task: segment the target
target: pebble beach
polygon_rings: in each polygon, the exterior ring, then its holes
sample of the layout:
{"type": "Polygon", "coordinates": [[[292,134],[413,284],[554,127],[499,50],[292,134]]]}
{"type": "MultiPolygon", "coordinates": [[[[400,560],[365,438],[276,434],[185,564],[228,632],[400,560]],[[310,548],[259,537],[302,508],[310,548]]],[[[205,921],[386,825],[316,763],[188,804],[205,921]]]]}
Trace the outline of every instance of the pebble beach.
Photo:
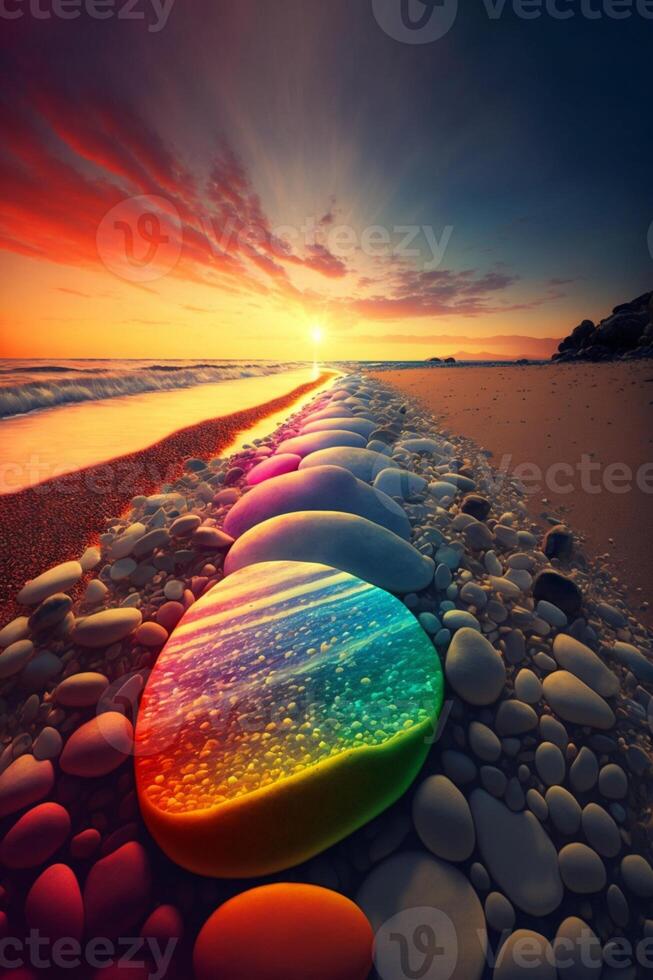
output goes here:
{"type": "MultiPolygon", "coordinates": [[[[40,497],[38,524],[28,492],[0,498],[5,611],[0,632],[0,934],[20,941],[34,928],[50,939],[141,938],[144,977],[152,975],[160,948],[171,950],[161,977],[206,980],[357,980],[407,977],[406,962],[427,965],[420,930],[430,930],[439,940],[423,975],[469,979],[638,978],[650,968],[653,939],[653,659],[650,633],[608,561],[588,549],[573,523],[542,522],[517,480],[495,481],[490,453],[381,373],[338,377],[273,431],[231,456],[219,455],[240,429],[286,404],[283,400],[174,434],[137,458],[167,475],[94,498],[83,489],[40,497]],[[233,697],[234,729],[223,733],[214,701],[218,688],[233,697]],[[229,641],[230,661],[206,653],[229,641]],[[265,598],[255,578],[269,562],[265,598]],[[630,963],[617,955],[628,943],[630,963]]],[[[65,976],[120,977],[117,953],[106,967],[60,970],[65,976]]],[[[41,975],[32,962],[23,979],[41,975]]]]}

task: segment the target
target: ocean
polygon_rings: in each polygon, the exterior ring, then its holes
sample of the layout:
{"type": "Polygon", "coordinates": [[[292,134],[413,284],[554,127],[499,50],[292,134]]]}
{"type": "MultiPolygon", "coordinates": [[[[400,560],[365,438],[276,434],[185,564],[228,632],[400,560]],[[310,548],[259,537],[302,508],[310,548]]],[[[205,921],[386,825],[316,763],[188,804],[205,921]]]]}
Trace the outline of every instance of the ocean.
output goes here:
{"type": "MultiPolygon", "coordinates": [[[[8,494],[51,479],[146,448],[178,430],[210,419],[257,407],[317,378],[318,365],[309,363],[256,360],[105,360],[0,359],[0,494],[8,494]]],[[[345,372],[431,366],[434,370],[447,365],[418,361],[327,362],[318,368],[345,372]]],[[[286,412],[258,424],[255,432],[242,433],[242,442],[264,435],[290,413],[286,412]]]]}
{"type": "MultiPolygon", "coordinates": [[[[317,366],[304,363],[237,361],[192,362],[174,361],[165,362],[108,360],[104,361],[5,361],[0,361],[0,494],[9,494],[59,476],[147,448],[172,433],[207,420],[250,409],[287,394],[317,378],[317,366]]],[[[291,413],[287,410],[258,424],[256,430],[240,433],[242,443],[264,435],[291,413]]]]}

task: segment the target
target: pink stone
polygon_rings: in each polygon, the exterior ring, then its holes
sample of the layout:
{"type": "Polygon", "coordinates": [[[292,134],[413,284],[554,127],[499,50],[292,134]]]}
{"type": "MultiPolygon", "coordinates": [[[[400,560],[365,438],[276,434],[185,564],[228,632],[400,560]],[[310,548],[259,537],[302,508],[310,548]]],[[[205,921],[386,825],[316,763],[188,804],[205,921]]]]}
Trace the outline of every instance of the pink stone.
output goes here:
{"type": "Polygon", "coordinates": [[[92,856],[97,850],[101,842],[101,836],[98,830],[94,828],[89,828],[77,834],[72,840],[70,847],[70,852],[73,859],[80,860],[85,860],[92,856]]]}
{"type": "Polygon", "coordinates": [[[151,878],[148,857],[142,845],[136,842],[130,842],[95,863],[89,872],[84,889],[84,905],[89,935],[99,935],[111,938],[122,935],[133,935],[131,931],[146,914],[150,900],[151,878]]]}
{"type": "Polygon", "coordinates": [[[290,453],[283,453],[274,456],[259,463],[250,470],[247,476],[247,483],[250,485],[256,485],[267,480],[283,474],[297,470],[301,460],[301,456],[290,453]]]}
{"type": "Polygon", "coordinates": [[[55,864],[46,869],[33,884],[27,896],[25,908],[26,919],[30,928],[38,931],[53,942],[60,938],[81,939],[84,926],[84,913],[80,888],[74,873],[66,864],[55,864]]]}
{"type": "Polygon", "coordinates": [[[161,905],[152,912],[141,929],[141,937],[153,939],[165,946],[170,939],[182,940],[184,933],[184,925],[179,911],[174,905],[161,905]]]}
{"type": "Polygon", "coordinates": [[[105,775],[114,770],[130,755],[133,745],[133,728],[131,722],[123,715],[114,711],[101,713],[84,724],[71,735],[64,747],[60,760],[61,770],[70,775],[85,777],[96,777],[105,775]]]}
{"type": "Polygon", "coordinates": [[[57,803],[49,802],[38,805],[20,817],[6,835],[0,846],[0,861],[8,867],[16,869],[36,867],[44,863],[62,846],[70,831],[70,818],[66,810],[57,803]]]}

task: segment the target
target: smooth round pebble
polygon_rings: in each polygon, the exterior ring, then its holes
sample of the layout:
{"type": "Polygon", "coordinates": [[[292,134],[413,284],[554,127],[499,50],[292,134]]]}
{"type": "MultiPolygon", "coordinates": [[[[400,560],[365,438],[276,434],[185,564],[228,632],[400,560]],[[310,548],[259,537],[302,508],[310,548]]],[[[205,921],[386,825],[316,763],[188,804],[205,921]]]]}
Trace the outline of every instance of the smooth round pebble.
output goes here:
{"type": "Polygon", "coordinates": [[[598,980],[602,969],[602,951],[601,942],[591,928],[579,917],[567,917],[559,926],[553,943],[556,959],[559,980],[598,980]]]}
{"type": "Polygon", "coordinates": [[[653,897],[653,870],[649,862],[641,854],[629,854],[622,859],[620,869],[625,885],[630,892],[642,899],[649,899],[653,897]]]}
{"type": "Polygon", "coordinates": [[[544,696],[556,714],[565,721],[604,730],[611,729],[615,723],[615,717],[607,702],[573,674],[565,670],[557,670],[545,678],[543,682],[544,696]]]}
{"type": "Polygon", "coordinates": [[[65,939],[80,942],[84,926],[84,909],[79,884],[75,875],[71,868],[64,864],[54,864],[47,868],[36,880],[31,887],[25,902],[25,918],[30,929],[38,931],[42,937],[53,943],[60,939],[65,939]]]}
{"type": "Polygon", "coordinates": [[[514,926],[516,917],[514,908],[510,902],[504,895],[499,892],[493,891],[486,898],[484,908],[487,921],[489,926],[495,931],[501,933],[512,930],[514,926]]]}
{"type": "Polygon", "coordinates": [[[395,854],[374,868],[366,877],[355,899],[369,919],[376,936],[376,966],[380,976],[401,977],[401,947],[391,936],[396,933],[412,936],[417,928],[430,927],[436,934],[442,952],[440,963],[445,965],[449,980],[479,980],[483,972],[487,940],[483,910],[477,895],[464,874],[451,865],[421,852],[408,851],[395,854]]]}
{"type": "Polygon", "coordinates": [[[518,699],[528,704],[534,705],[542,698],[542,686],[540,680],[531,670],[524,668],[519,671],[514,681],[515,691],[518,699]]]}
{"type": "Polygon", "coordinates": [[[469,743],[470,747],[475,755],[480,759],[486,762],[496,762],[499,758],[501,754],[501,744],[499,739],[495,733],[487,726],[479,722],[475,721],[470,724],[468,733],[469,743]]]}
{"type": "Polygon", "coordinates": [[[22,639],[13,643],[4,650],[0,655],[0,681],[8,678],[20,672],[27,665],[34,655],[34,646],[31,640],[27,639],[22,639]]]}
{"type": "Polygon", "coordinates": [[[599,792],[606,798],[612,800],[617,800],[622,799],[628,794],[628,779],[624,770],[616,764],[611,763],[602,767],[599,772],[598,781],[599,792]]]}
{"type": "Polygon", "coordinates": [[[45,726],[33,742],[33,752],[35,759],[39,760],[56,759],[60,755],[63,745],[63,740],[61,735],[58,730],[50,726],[45,726]]]}
{"type": "Polygon", "coordinates": [[[276,883],[242,892],[219,907],[203,925],[195,942],[193,961],[196,980],[308,980],[366,980],[372,965],[373,931],[365,915],[351,900],[331,890],[308,884],[276,883]]]}
{"type": "Polygon", "coordinates": [[[59,804],[51,802],[38,805],[22,815],[5,836],[0,847],[0,862],[9,868],[18,869],[36,867],[46,862],[63,844],[69,834],[71,823],[67,811],[59,804]]]}
{"type": "Polygon", "coordinates": [[[178,601],[184,596],[185,586],[182,581],[172,579],[172,580],[167,581],[164,587],[164,595],[167,600],[172,601],[178,601]]]}
{"type": "Polygon", "coordinates": [[[543,742],[538,746],[535,756],[535,762],[538,773],[543,783],[547,786],[559,785],[563,782],[566,772],[566,766],[564,756],[558,747],[550,742],[543,742]]]}
{"type": "Polygon", "coordinates": [[[412,808],[413,822],[418,835],[426,847],[436,856],[449,861],[464,861],[470,856],[474,848],[475,836],[473,821],[466,799],[454,783],[445,776],[435,775],[429,777],[422,782],[415,795],[412,808]]]}
{"type": "Polygon", "coordinates": [[[0,817],[8,815],[40,801],[50,792],[54,784],[54,772],[52,764],[49,760],[38,761],[32,755],[26,754],[15,759],[0,775],[0,817]]]}
{"type": "Polygon", "coordinates": [[[617,856],[621,850],[622,842],[618,826],[610,814],[602,807],[595,803],[590,803],[582,810],[582,829],[589,845],[603,857],[612,858],[617,856]]]}
{"type": "Polygon", "coordinates": [[[511,736],[523,734],[536,728],[538,723],[538,716],[531,706],[521,701],[515,700],[505,700],[499,705],[495,722],[496,732],[501,736],[511,736]]]}
{"type": "Polygon", "coordinates": [[[149,621],[141,624],[136,630],[134,634],[135,642],[147,647],[154,648],[160,648],[168,640],[168,631],[158,622],[149,621]]]}
{"type": "Polygon", "coordinates": [[[181,602],[175,601],[166,601],[157,611],[156,616],[156,620],[169,634],[174,629],[184,614],[185,608],[181,602]]]}
{"type": "Polygon", "coordinates": [[[565,836],[571,836],[577,833],[581,823],[581,807],[573,796],[563,786],[555,785],[550,787],[546,794],[545,800],[547,805],[550,817],[556,829],[565,836]]]}
{"type": "Polygon", "coordinates": [[[18,594],[17,601],[23,605],[36,605],[54,593],[66,592],[82,577],[83,571],[81,564],[77,561],[69,561],[58,565],[41,574],[27,583],[18,594]]]}
{"type": "Polygon", "coordinates": [[[108,711],[100,714],[85,723],[73,732],[66,743],[60,758],[60,764],[62,771],[70,775],[82,777],[97,777],[106,775],[120,766],[130,755],[133,745],[133,728],[131,722],[123,715],[114,711],[108,711]]]}
{"type": "Polygon", "coordinates": [[[600,659],[591,649],[569,635],[559,633],[555,638],[553,644],[553,655],[560,666],[571,672],[598,694],[604,697],[611,697],[617,694],[620,685],[617,677],[600,659]]]}
{"type": "Polygon", "coordinates": [[[523,911],[536,916],[547,915],[559,906],[563,896],[556,851],[550,839],[534,815],[527,811],[515,813],[482,789],[476,789],[471,793],[470,802],[479,850],[492,877],[511,901],[523,911]]]}
{"type": "Polygon", "coordinates": [[[7,623],[0,631],[0,647],[4,648],[19,640],[26,639],[29,635],[29,619],[25,616],[19,616],[7,623]]]}
{"type": "Polygon", "coordinates": [[[109,685],[109,680],[105,675],[97,672],[82,672],[77,674],[72,674],[59,683],[53,693],[53,700],[61,706],[79,708],[95,706],[109,685]]]}
{"type": "Polygon", "coordinates": [[[595,785],[598,779],[599,767],[597,759],[593,751],[584,745],[580,750],[570,769],[570,781],[572,786],[575,791],[580,793],[589,792],[595,785]]]}
{"type": "Polygon", "coordinates": [[[488,641],[476,629],[462,628],[455,633],[446,654],[445,669],[447,679],[458,695],[469,704],[480,706],[490,704],[497,700],[503,689],[506,678],[505,666],[500,655],[488,641]]]}
{"type": "Polygon", "coordinates": [[[140,923],[151,906],[151,874],[148,856],[142,845],[134,841],[130,841],[96,862],[91,868],[85,881],[83,893],[87,932],[90,936],[98,935],[112,939],[116,937],[137,935],[132,930],[140,923]]]}
{"type": "Polygon", "coordinates": [[[528,929],[520,929],[513,932],[506,940],[499,950],[493,976],[495,980],[557,980],[557,971],[555,965],[553,949],[547,939],[540,934],[528,929]]]}
{"type": "Polygon", "coordinates": [[[73,641],[83,647],[96,648],[108,646],[123,639],[134,631],[142,623],[142,616],[139,610],[130,608],[116,608],[95,613],[78,621],[73,632],[73,641]]]}
{"type": "Polygon", "coordinates": [[[605,867],[601,859],[593,849],[582,843],[575,842],[564,846],[559,854],[560,873],[566,887],[571,891],[578,894],[591,894],[601,891],[605,886],[607,878],[605,867]]]}

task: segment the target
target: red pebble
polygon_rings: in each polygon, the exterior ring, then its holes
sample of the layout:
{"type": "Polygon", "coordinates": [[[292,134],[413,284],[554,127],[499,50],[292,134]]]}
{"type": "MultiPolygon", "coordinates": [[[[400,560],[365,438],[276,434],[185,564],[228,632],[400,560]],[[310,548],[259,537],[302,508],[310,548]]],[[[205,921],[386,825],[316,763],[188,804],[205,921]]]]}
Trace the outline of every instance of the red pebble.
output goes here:
{"type": "Polygon", "coordinates": [[[43,761],[37,761],[32,755],[26,754],[14,760],[0,775],[0,817],[13,813],[41,800],[50,792],[54,784],[54,772],[52,764],[49,760],[43,761]]]}
{"type": "Polygon", "coordinates": [[[143,917],[150,902],[151,878],[148,858],[143,846],[135,841],[122,846],[118,850],[96,862],[90,870],[84,887],[84,904],[89,935],[104,936],[111,938],[122,935],[131,935],[130,931],[143,917]]]}
{"type": "Polygon", "coordinates": [[[60,804],[49,802],[38,805],[23,815],[7,833],[0,847],[0,861],[8,867],[16,869],[36,867],[44,863],[62,846],[70,831],[70,818],[67,811],[60,804]]]}
{"type": "Polygon", "coordinates": [[[165,628],[169,633],[173,630],[185,612],[184,606],[180,602],[174,601],[170,601],[163,604],[157,612],[156,616],[157,622],[165,628]]]}
{"type": "Polygon", "coordinates": [[[161,946],[166,946],[170,939],[182,940],[184,933],[184,926],[180,913],[174,905],[161,905],[152,912],[144,924],[140,933],[142,937],[155,940],[161,946]]]}
{"type": "Polygon", "coordinates": [[[60,765],[63,772],[76,776],[87,777],[97,777],[105,775],[116,769],[131,753],[133,745],[133,728],[131,722],[120,713],[112,711],[100,714],[84,724],[73,733],[66,743],[60,758],[60,765]]]}
{"type": "Polygon", "coordinates": [[[208,581],[208,578],[204,576],[194,576],[191,580],[191,590],[196,598],[201,596],[208,581]]]}
{"type": "Polygon", "coordinates": [[[36,929],[53,942],[60,938],[81,939],[84,925],[84,912],[81,893],[75,874],[66,864],[55,864],[46,869],[33,884],[27,896],[25,908],[25,913],[28,926],[32,929],[36,929]]]}
{"type": "Polygon", "coordinates": [[[212,914],[199,933],[193,955],[196,980],[308,980],[365,980],[372,967],[373,930],[363,912],[343,895],[321,887],[301,884],[273,884],[246,891],[225,903],[212,914]]]}
{"type": "Polygon", "coordinates": [[[137,643],[149,647],[155,648],[163,646],[168,638],[168,632],[161,624],[149,621],[140,625],[135,632],[134,636],[137,643]]]}
{"type": "Polygon", "coordinates": [[[92,856],[97,850],[101,841],[101,836],[98,830],[92,828],[88,828],[78,834],[71,840],[70,851],[72,857],[77,860],[85,860],[92,856]]]}

